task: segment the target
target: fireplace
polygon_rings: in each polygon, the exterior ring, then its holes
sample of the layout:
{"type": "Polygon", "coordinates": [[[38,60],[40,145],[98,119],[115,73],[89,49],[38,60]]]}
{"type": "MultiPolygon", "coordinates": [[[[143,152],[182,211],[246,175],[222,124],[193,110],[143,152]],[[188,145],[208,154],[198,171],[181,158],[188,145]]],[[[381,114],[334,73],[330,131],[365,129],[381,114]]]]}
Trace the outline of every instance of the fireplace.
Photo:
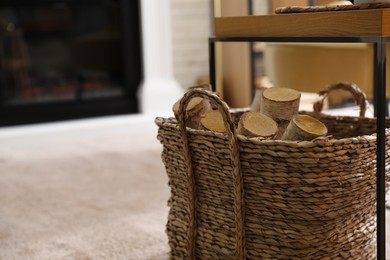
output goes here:
{"type": "Polygon", "coordinates": [[[138,113],[137,91],[142,79],[140,20],[139,1],[112,0],[1,0],[0,8],[0,126],[52,121],[108,115],[138,113]]]}

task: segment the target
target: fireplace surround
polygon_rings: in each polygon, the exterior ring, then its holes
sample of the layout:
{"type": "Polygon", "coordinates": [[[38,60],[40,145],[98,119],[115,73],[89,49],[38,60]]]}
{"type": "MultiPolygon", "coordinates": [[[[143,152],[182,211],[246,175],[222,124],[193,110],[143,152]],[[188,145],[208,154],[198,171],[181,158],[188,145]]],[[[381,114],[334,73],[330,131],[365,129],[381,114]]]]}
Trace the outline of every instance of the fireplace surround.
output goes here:
{"type": "Polygon", "coordinates": [[[143,77],[142,63],[140,19],[140,1],[114,0],[4,0],[0,2],[0,126],[52,121],[118,114],[139,113],[137,95],[138,89],[143,77]]]}

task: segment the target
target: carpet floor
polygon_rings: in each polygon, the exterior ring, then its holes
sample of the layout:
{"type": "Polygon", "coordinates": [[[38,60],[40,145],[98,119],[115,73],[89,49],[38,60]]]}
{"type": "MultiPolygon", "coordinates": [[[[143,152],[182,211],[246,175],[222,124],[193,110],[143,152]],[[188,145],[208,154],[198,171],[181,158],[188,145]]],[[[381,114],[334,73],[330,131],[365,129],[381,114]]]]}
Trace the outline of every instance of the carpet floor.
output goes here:
{"type": "MultiPolygon", "coordinates": [[[[36,126],[7,128],[0,130],[0,260],[24,259],[40,260],[51,259],[152,259],[161,260],[168,259],[169,249],[165,232],[165,225],[168,213],[167,200],[169,196],[168,180],[160,156],[162,148],[156,138],[157,130],[152,118],[132,116],[124,116],[103,119],[36,126]]],[[[386,254],[390,255],[390,242],[386,254]]],[[[387,213],[388,224],[390,218],[387,213]]]]}
{"type": "Polygon", "coordinates": [[[153,259],[167,259],[169,249],[165,232],[165,225],[168,212],[167,201],[169,194],[168,181],[160,158],[161,148],[160,144],[156,139],[157,127],[150,121],[124,117],[118,122],[103,121],[80,127],[70,127],[66,123],[39,129],[32,127],[25,129],[18,135],[19,128],[9,129],[0,138],[0,259],[153,259]]]}

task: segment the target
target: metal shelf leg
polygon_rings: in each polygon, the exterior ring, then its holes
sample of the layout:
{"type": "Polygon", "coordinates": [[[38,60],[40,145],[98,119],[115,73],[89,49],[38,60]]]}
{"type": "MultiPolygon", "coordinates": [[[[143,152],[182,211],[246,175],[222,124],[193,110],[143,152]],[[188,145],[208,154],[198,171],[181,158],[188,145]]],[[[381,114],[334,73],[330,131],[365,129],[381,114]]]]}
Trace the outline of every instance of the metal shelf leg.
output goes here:
{"type": "Polygon", "coordinates": [[[385,190],[385,136],[385,120],[387,108],[386,95],[386,43],[382,38],[376,43],[374,43],[374,90],[375,110],[375,114],[377,118],[377,192],[377,259],[382,260],[386,259],[385,251],[386,243],[386,232],[385,234],[386,226],[385,190]]]}
{"type": "Polygon", "coordinates": [[[216,90],[216,85],[215,66],[215,43],[211,38],[209,41],[209,73],[211,88],[214,93],[216,90]]]}

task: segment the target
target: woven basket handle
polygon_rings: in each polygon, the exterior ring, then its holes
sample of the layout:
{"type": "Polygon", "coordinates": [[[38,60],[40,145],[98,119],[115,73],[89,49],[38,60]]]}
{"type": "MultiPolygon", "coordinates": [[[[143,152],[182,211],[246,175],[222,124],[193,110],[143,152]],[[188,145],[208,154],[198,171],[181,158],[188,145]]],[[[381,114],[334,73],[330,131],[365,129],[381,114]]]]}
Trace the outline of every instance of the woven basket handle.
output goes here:
{"type": "Polygon", "coordinates": [[[178,111],[178,123],[183,143],[184,159],[187,169],[188,191],[189,209],[190,221],[188,231],[188,246],[187,250],[190,259],[195,259],[196,225],[196,205],[197,201],[196,194],[196,187],[195,178],[193,171],[191,156],[186,128],[186,116],[185,114],[186,108],[192,98],[199,97],[207,99],[211,102],[211,105],[219,110],[222,116],[229,141],[232,171],[232,175],[234,190],[234,204],[236,228],[236,242],[235,249],[236,259],[245,259],[244,230],[244,209],[243,186],[243,181],[241,173],[238,142],[235,126],[230,115],[229,109],[226,103],[222,101],[218,96],[206,90],[194,88],[189,90],[181,99],[178,111]]]}
{"type": "Polygon", "coordinates": [[[318,92],[319,98],[313,105],[313,109],[315,113],[319,114],[322,111],[324,104],[325,99],[329,96],[330,92],[337,90],[344,90],[350,92],[353,96],[355,100],[357,105],[360,106],[360,111],[359,116],[364,118],[365,114],[367,105],[367,98],[364,92],[362,92],[360,88],[355,84],[351,83],[337,83],[328,86],[318,92]]]}

